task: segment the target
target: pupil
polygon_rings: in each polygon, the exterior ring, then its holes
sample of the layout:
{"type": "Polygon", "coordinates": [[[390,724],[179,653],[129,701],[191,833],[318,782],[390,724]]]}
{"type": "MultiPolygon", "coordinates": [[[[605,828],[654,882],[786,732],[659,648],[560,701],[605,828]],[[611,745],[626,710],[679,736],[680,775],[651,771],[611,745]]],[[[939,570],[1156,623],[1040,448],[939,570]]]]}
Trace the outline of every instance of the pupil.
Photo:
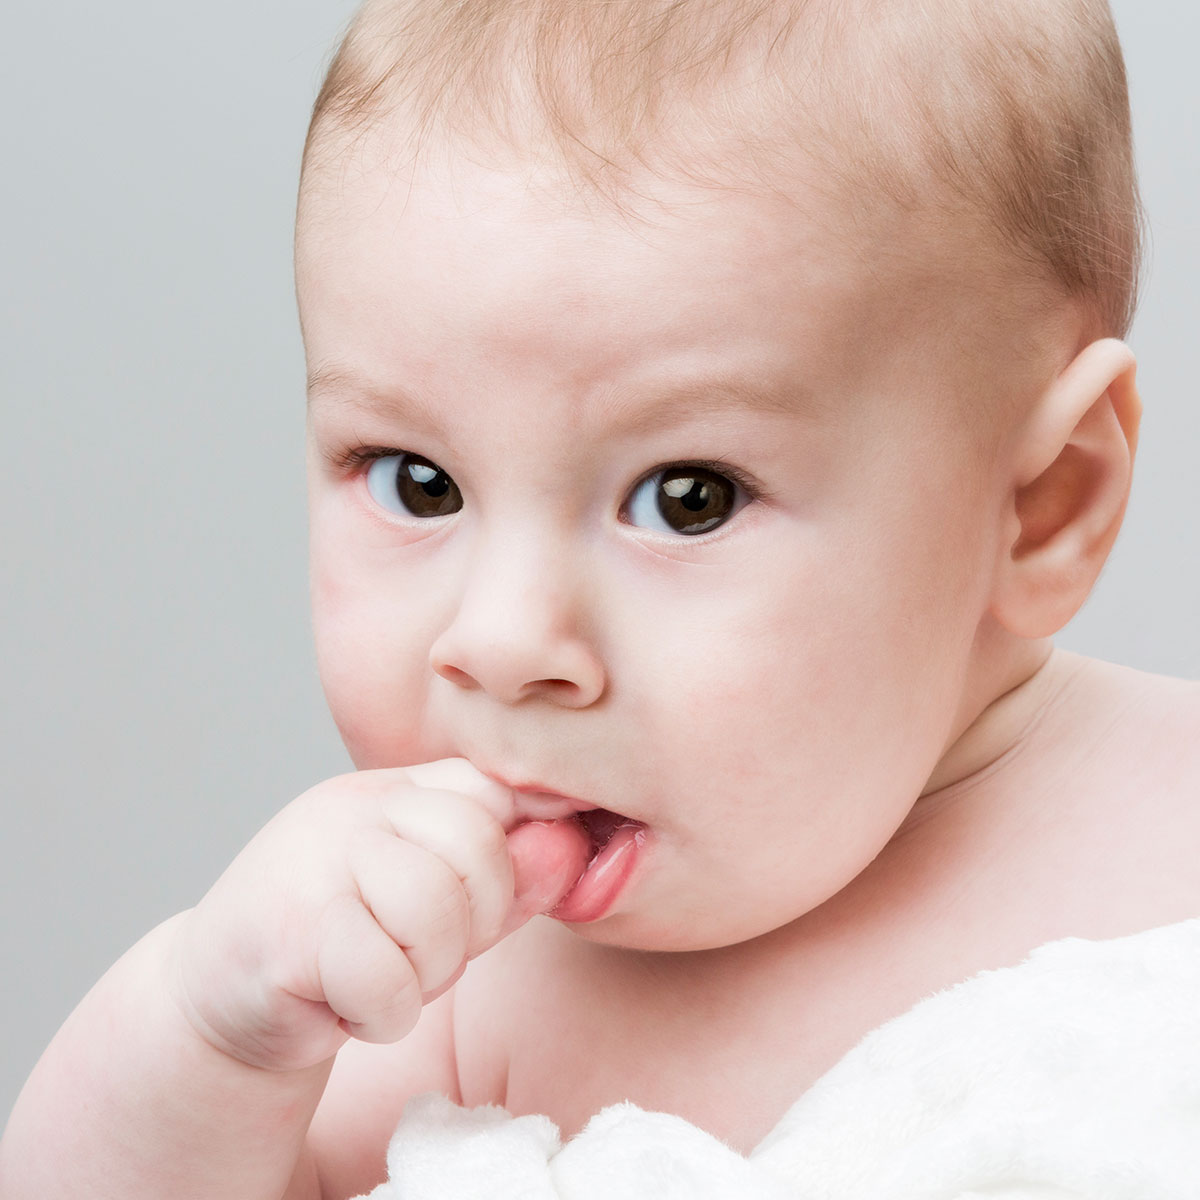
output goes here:
{"type": "Polygon", "coordinates": [[[709,504],[709,489],[702,481],[695,480],[691,489],[681,498],[681,503],[691,511],[698,512],[704,509],[709,504]]]}
{"type": "Polygon", "coordinates": [[[410,474],[428,496],[435,498],[444,496],[449,491],[449,480],[444,472],[438,472],[429,479],[421,478],[414,469],[410,468],[410,474]]]}

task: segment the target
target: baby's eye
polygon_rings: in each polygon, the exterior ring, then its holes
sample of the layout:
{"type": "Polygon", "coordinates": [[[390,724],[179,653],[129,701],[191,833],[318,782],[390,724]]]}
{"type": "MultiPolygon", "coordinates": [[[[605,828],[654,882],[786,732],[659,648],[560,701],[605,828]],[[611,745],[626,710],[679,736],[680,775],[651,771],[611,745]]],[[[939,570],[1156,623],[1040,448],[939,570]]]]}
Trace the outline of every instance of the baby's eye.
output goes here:
{"type": "Polygon", "coordinates": [[[635,487],[626,506],[626,518],[630,524],[657,532],[694,535],[710,531],[723,523],[746,502],[747,497],[733,480],[715,471],[694,464],[657,470],[635,487]]]}
{"type": "Polygon", "coordinates": [[[388,511],[398,515],[425,518],[451,514],[462,509],[462,495],[453,480],[437,465],[421,457],[407,453],[378,457],[371,463],[366,476],[367,488],[373,499],[388,511]]]}

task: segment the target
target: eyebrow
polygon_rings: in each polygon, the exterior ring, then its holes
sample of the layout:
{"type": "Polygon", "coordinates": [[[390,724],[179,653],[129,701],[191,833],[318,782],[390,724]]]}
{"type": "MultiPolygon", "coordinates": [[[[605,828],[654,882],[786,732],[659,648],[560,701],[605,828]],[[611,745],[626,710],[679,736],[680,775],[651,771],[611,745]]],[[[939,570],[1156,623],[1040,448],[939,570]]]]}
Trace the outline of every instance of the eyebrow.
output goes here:
{"type": "Polygon", "coordinates": [[[307,380],[307,405],[310,412],[316,407],[327,404],[348,405],[362,409],[383,410],[385,414],[405,423],[435,429],[438,423],[438,416],[434,406],[418,395],[394,386],[382,387],[366,376],[353,368],[335,363],[326,363],[318,366],[309,373],[307,380]]]}
{"type": "MultiPolygon", "coordinates": [[[[685,406],[689,417],[749,411],[774,416],[812,417],[819,409],[811,390],[794,385],[787,388],[758,384],[739,375],[688,378],[667,388],[654,388],[652,399],[646,400],[643,393],[611,396],[607,407],[610,418],[625,431],[635,435],[659,426],[668,413],[685,406]]],[[[318,365],[307,377],[308,406],[328,400],[361,405],[378,406],[403,419],[434,427],[439,423],[436,407],[420,396],[394,386],[382,387],[352,368],[334,363],[318,365]]]]}

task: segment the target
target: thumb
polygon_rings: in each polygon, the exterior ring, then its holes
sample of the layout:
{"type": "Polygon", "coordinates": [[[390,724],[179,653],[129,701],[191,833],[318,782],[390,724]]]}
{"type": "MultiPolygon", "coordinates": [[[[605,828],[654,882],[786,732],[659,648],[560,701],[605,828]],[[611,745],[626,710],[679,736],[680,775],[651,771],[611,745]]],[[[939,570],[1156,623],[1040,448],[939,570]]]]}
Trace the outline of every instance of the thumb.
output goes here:
{"type": "Polygon", "coordinates": [[[514,871],[514,900],[504,932],[510,933],[535,914],[551,911],[568,893],[584,872],[591,854],[590,840],[577,823],[569,819],[546,822],[530,822],[520,825],[509,834],[508,845],[514,871]]]}

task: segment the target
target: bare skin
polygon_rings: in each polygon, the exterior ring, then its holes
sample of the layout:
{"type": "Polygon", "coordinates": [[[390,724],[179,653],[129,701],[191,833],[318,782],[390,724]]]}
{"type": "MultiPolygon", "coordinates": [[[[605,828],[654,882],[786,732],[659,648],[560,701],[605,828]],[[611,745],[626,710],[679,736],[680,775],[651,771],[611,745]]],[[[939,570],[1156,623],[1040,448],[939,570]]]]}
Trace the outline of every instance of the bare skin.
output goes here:
{"type": "MultiPolygon", "coordinates": [[[[546,1113],[570,1136],[604,1106],[629,1099],[645,1108],[680,1114],[744,1152],[751,1150],[798,1097],[870,1031],[934,992],[983,970],[1017,964],[1038,945],[1067,936],[1110,939],[1200,914],[1200,873],[1194,868],[1200,839],[1200,763],[1189,749],[1200,726],[1200,684],[1158,677],[1056,650],[1030,679],[991,705],[955,747],[970,772],[924,796],[903,828],[861,877],[821,907],[774,934],[720,950],[688,954],[629,952],[583,941],[550,920],[536,920],[471,966],[452,996],[455,1099],[466,1105],[501,1104],[514,1114],[546,1113]]],[[[404,1048],[395,1047],[398,1071],[388,1080],[377,1049],[351,1046],[337,1065],[313,1131],[318,1144],[328,1148],[333,1196],[349,1196],[382,1180],[385,1143],[410,1093],[404,1048]],[[358,1135],[337,1121],[344,1103],[360,1104],[363,1085],[372,1087],[377,1119],[358,1135]]]]}
{"type": "Polygon", "coordinates": [[[1103,938],[1195,913],[1197,687],[1050,655],[1049,640],[1083,602],[1117,534],[1128,492],[1139,410],[1129,349],[1111,338],[1085,344],[1070,306],[1030,331],[976,294],[974,266],[947,235],[915,246],[903,213],[800,221],[791,202],[664,181],[634,225],[563,202],[552,178],[461,160],[451,173],[398,181],[385,147],[302,217],[297,276],[311,374],[310,467],[314,629],[325,694],[358,770],[295,799],[242,852],[198,906],[151,933],[105,976],[59,1033],[20,1099],[0,1155],[2,1200],[66,1200],[85,1171],[95,1195],[182,1200],[346,1200],[381,1181],[386,1143],[407,1098],[426,1091],[549,1114],[569,1133],[618,1098],[676,1112],[746,1149],[864,1033],[934,989],[1068,933],[1103,938]],[[598,807],[641,825],[632,871],[616,894],[562,926],[530,916],[567,906],[596,861],[578,814],[598,807]]]}
{"type": "MultiPolygon", "coordinates": [[[[511,1022],[502,1093],[496,1097],[496,1076],[473,1076],[470,1061],[460,1064],[466,1102],[494,1099],[517,1113],[548,1112],[573,1134],[603,1105],[628,1098],[648,1108],[682,1114],[744,1152],[753,1148],[794,1100],[868,1032],[924,997],[982,970],[1015,964],[1036,946],[1062,937],[1113,938],[1200,914],[1200,765],[1182,749],[1200,728],[1200,688],[1065,656],[1049,668],[1057,678],[1043,718],[993,767],[925,800],[928,806],[852,886],[795,924],[761,939],[702,956],[625,955],[580,943],[545,921],[529,927],[461,985],[457,1013],[468,1030],[486,1003],[493,1022],[500,1011],[511,1022]],[[526,980],[547,980],[531,995],[526,980]]],[[[488,1050],[461,1035],[462,1052],[479,1056],[488,1050]]]]}

